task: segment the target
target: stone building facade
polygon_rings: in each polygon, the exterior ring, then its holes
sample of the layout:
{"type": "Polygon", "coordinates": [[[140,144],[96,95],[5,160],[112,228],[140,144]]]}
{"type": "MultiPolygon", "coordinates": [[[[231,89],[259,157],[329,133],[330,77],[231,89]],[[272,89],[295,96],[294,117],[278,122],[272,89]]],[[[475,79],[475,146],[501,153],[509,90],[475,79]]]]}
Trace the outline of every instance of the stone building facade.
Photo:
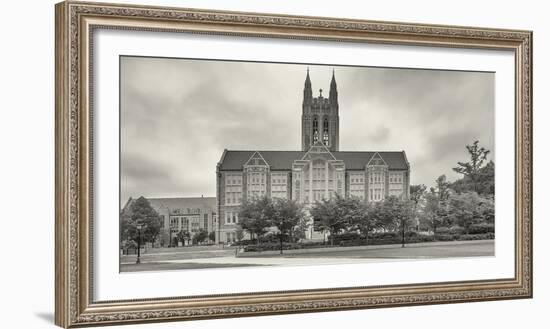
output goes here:
{"type": "MultiPolygon", "coordinates": [[[[178,232],[183,231],[189,232],[189,240],[186,244],[192,244],[192,236],[202,229],[209,233],[216,230],[218,226],[216,212],[216,197],[176,197],[174,198],[147,198],[151,205],[157,212],[161,219],[161,224],[158,245],[162,247],[176,246],[178,244],[174,240],[178,232]]],[[[130,198],[123,208],[123,212],[130,207],[134,199],[130,198]]]]}
{"type": "MultiPolygon", "coordinates": [[[[219,216],[217,240],[221,242],[232,242],[236,240],[236,231],[239,222],[238,213],[242,200],[265,196],[273,198],[288,198],[299,201],[308,207],[317,201],[330,198],[334,194],[357,198],[371,202],[381,201],[391,195],[405,199],[409,197],[410,175],[410,166],[404,151],[375,151],[353,152],[339,151],[339,117],[338,94],[336,80],[333,72],[328,99],[323,97],[321,89],[318,97],[313,98],[309,70],[305,80],[302,112],[302,151],[224,150],[216,169],[217,185],[217,212],[219,216]]],[[[306,236],[310,239],[316,239],[321,234],[314,231],[312,226],[306,236]]]]}

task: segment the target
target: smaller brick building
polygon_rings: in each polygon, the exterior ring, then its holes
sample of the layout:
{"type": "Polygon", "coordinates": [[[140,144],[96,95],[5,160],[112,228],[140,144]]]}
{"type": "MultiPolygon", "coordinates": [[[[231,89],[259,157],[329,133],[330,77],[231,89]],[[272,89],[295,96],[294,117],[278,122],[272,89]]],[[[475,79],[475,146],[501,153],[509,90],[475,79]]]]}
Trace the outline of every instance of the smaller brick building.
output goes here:
{"type": "MultiPolygon", "coordinates": [[[[188,198],[183,197],[179,198],[146,198],[161,217],[161,226],[158,243],[162,247],[166,247],[174,245],[173,240],[177,233],[181,231],[189,231],[191,239],[201,228],[205,230],[209,233],[216,230],[217,225],[216,206],[216,197],[192,197],[188,198]]],[[[123,208],[123,212],[131,205],[134,200],[131,197],[123,208]]]]}

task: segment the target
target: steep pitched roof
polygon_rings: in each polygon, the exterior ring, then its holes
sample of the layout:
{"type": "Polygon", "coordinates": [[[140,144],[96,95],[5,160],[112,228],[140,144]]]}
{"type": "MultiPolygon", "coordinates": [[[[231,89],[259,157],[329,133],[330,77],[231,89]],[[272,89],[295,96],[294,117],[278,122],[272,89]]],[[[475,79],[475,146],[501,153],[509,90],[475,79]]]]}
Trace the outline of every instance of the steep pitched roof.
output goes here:
{"type": "MultiPolygon", "coordinates": [[[[302,158],[306,152],[300,151],[258,151],[270,165],[271,170],[291,170],[293,161],[302,158]]],[[[337,160],[343,160],[347,170],[364,170],[365,166],[376,152],[372,151],[360,152],[353,151],[349,152],[331,152],[337,160]]],[[[242,167],[256,151],[234,151],[228,150],[220,163],[220,170],[242,170],[242,167]]],[[[408,165],[404,151],[387,152],[378,152],[383,159],[388,165],[390,170],[408,170],[408,165]]]]}

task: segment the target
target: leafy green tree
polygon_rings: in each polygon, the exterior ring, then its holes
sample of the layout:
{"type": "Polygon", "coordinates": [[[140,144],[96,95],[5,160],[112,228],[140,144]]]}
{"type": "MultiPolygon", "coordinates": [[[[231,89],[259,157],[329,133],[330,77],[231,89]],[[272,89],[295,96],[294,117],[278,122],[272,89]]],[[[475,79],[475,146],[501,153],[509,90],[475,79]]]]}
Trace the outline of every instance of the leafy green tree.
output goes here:
{"type": "Polygon", "coordinates": [[[260,198],[256,198],[251,200],[243,200],[239,212],[240,224],[242,228],[250,233],[251,237],[255,236],[259,245],[260,239],[268,230],[271,226],[275,211],[273,201],[266,196],[260,198]]]}
{"type": "Polygon", "coordinates": [[[381,207],[382,216],[381,216],[385,223],[393,222],[393,227],[399,229],[401,233],[402,237],[402,247],[406,246],[405,245],[405,233],[407,229],[413,225],[413,206],[411,200],[402,200],[395,196],[390,196],[384,200],[381,207]]]}
{"type": "Polygon", "coordinates": [[[145,197],[139,197],[130,204],[129,209],[127,209],[121,213],[120,223],[121,241],[132,240],[137,243],[140,235],[138,231],[138,225],[142,225],[141,234],[141,242],[154,242],[159,235],[161,222],[160,217],[145,197]]]}
{"type": "MultiPolygon", "coordinates": [[[[493,161],[491,160],[483,167],[480,170],[477,183],[476,185],[478,194],[485,195],[494,196],[495,183],[494,182],[494,175],[495,165],[493,161]]],[[[452,183],[451,188],[458,193],[461,193],[469,191],[475,191],[474,187],[474,183],[469,176],[464,176],[463,178],[459,179],[452,183]]]]}
{"type": "Polygon", "coordinates": [[[302,205],[294,200],[278,198],[273,202],[274,208],[273,216],[271,219],[272,226],[276,228],[280,244],[280,253],[283,254],[283,242],[286,236],[290,237],[294,229],[305,216],[302,205]]]}
{"type": "Polygon", "coordinates": [[[470,160],[467,162],[458,162],[458,166],[452,169],[456,172],[464,175],[473,184],[473,192],[480,193],[480,183],[482,179],[482,171],[483,165],[487,159],[487,157],[490,152],[489,150],[483,147],[479,146],[479,141],[475,140],[472,145],[467,145],[466,148],[470,156],[470,160]]]}
{"type": "Polygon", "coordinates": [[[434,236],[437,235],[437,228],[447,224],[446,218],[447,219],[445,206],[440,200],[438,196],[433,190],[425,195],[425,202],[420,219],[422,224],[428,227],[432,230],[434,236]]]}
{"type": "Polygon", "coordinates": [[[330,236],[331,245],[334,245],[334,236],[339,232],[347,228],[350,224],[350,218],[345,215],[346,210],[339,208],[344,204],[343,197],[337,195],[335,198],[327,199],[315,202],[310,210],[310,213],[314,220],[314,226],[316,230],[327,231],[329,232],[330,236]]]}
{"type": "Polygon", "coordinates": [[[292,241],[296,242],[306,238],[306,233],[310,226],[307,214],[299,220],[297,224],[294,228],[292,234],[292,241]]]}
{"type": "Polygon", "coordinates": [[[423,184],[418,184],[420,185],[411,185],[410,188],[410,198],[417,206],[423,198],[426,192],[427,187],[423,184]]]}
{"type": "Polygon", "coordinates": [[[235,232],[236,234],[236,239],[239,243],[244,237],[244,229],[240,226],[242,225],[237,225],[235,232]]]}
{"type": "Polygon", "coordinates": [[[376,224],[378,228],[386,232],[396,231],[399,227],[397,222],[393,216],[392,209],[388,205],[387,199],[380,202],[376,202],[372,204],[371,209],[371,215],[376,224]]]}
{"type": "Polygon", "coordinates": [[[199,231],[194,234],[192,238],[193,244],[199,244],[205,241],[208,237],[208,232],[204,229],[200,228],[199,231]]]}
{"type": "Polygon", "coordinates": [[[425,197],[427,187],[423,184],[419,184],[421,185],[411,185],[410,188],[410,199],[413,203],[413,210],[415,221],[418,216],[419,205],[424,199],[424,195],[425,197]]]}
{"type": "Polygon", "coordinates": [[[478,208],[484,221],[489,224],[494,224],[494,197],[490,196],[484,196],[486,197],[482,197],[482,201],[478,208]]]}
{"type": "Polygon", "coordinates": [[[469,234],[470,227],[474,224],[480,223],[485,220],[484,214],[487,214],[488,210],[487,207],[490,207],[490,203],[487,203],[485,199],[481,197],[475,192],[467,192],[454,195],[449,199],[449,215],[454,224],[461,226],[465,229],[466,234],[469,234]]]}
{"type": "Polygon", "coordinates": [[[435,187],[430,188],[430,191],[437,194],[437,196],[440,202],[445,203],[449,198],[451,194],[451,183],[447,181],[447,179],[446,175],[441,175],[436,179],[435,183],[436,183],[435,187]]]}
{"type": "Polygon", "coordinates": [[[366,205],[361,202],[357,197],[345,198],[336,194],[333,198],[326,200],[316,202],[311,209],[310,212],[314,220],[315,230],[328,231],[330,235],[331,246],[334,244],[334,236],[341,231],[345,231],[361,229],[365,230],[370,225],[366,205]]]}
{"type": "Polygon", "coordinates": [[[216,238],[216,233],[215,231],[211,231],[208,235],[208,239],[213,242],[215,242],[216,238]]]}
{"type": "Polygon", "coordinates": [[[495,192],[495,178],[494,180],[495,166],[494,161],[491,160],[481,169],[480,174],[480,183],[478,187],[480,194],[485,195],[490,195],[494,196],[495,192]]]}
{"type": "Polygon", "coordinates": [[[185,230],[180,230],[176,235],[177,241],[180,242],[184,245],[185,245],[185,242],[189,240],[191,237],[191,235],[189,231],[185,230]]]}
{"type": "Polygon", "coordinates": [[[351,218],[353,226],[351,228],[359,231],[365,238],[368,245],[368,234],[373,231],[377,228],[377,219],[376,204],[374,203],[363,202],[359,199],[353,198],[352,201],[354,205],[355,213],[351,218]]]}

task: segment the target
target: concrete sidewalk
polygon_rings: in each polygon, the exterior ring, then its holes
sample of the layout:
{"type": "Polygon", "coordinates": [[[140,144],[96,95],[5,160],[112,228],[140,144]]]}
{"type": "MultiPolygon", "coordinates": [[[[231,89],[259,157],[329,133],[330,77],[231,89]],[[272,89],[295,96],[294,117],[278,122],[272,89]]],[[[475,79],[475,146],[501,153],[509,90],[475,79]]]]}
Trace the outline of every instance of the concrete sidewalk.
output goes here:
{"type": "Polygon", "coordinates": [[[345,247],[329,248],[333,250],[317,253],[312,252],[301,254],[275,254],[251,257],[238,257],[230,256],[214,258],[180,259],[168,260],[163,262],[174,264],[193,264],[198,265],[202,264],[209,267],[233,265],[248,266],[254,265],[273,266],[284,265],[288,266],[303,265],[320,265],[381,262],[410,261],[432,259],[479,257],[494,257],[494,240],[479,240],[477,241],[462,241],[414,244],[402,249],[400,245],[372,246],[364,246],[374,248],[350,249],[345,247]]]}

